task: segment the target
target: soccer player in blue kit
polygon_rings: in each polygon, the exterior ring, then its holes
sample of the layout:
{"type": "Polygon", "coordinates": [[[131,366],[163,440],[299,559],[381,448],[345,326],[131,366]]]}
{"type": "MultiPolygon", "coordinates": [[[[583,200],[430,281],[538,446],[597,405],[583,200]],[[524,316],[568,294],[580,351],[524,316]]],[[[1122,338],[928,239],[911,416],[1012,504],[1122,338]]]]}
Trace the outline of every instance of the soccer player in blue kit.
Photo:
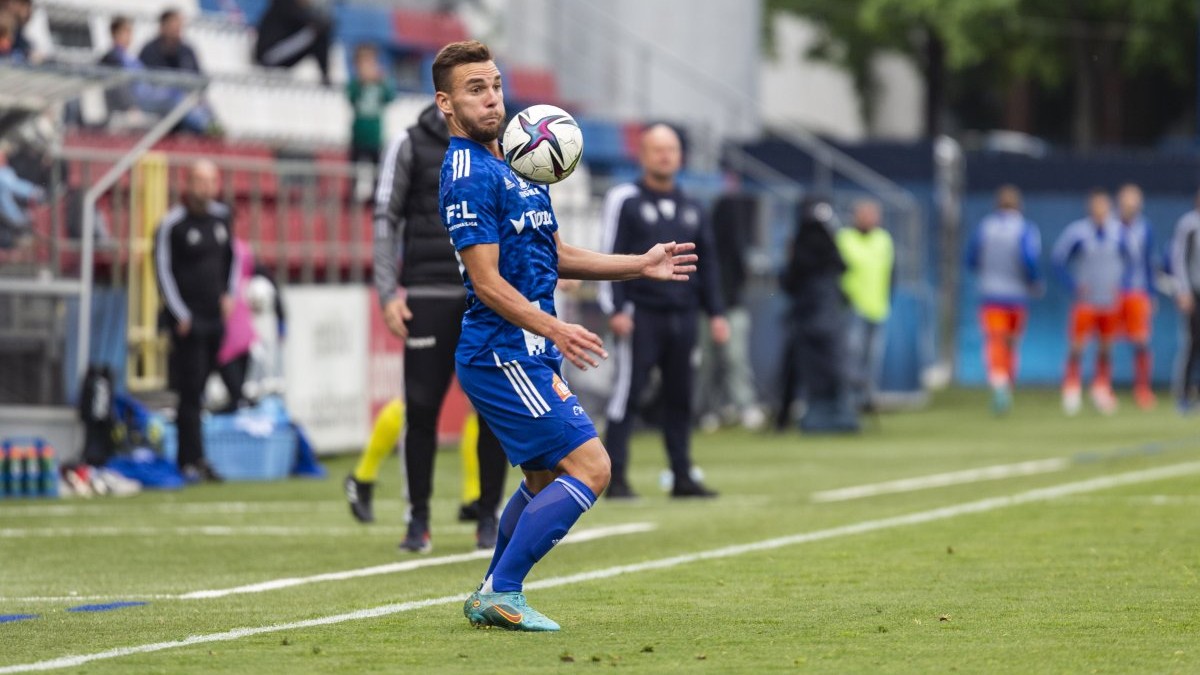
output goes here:
{"type": "Polygon", "coordinates": [[[562,243],[546,186],[530,183],[513,172],[503,160],[498,140],[506,119],[501,76],[486,46],[474,40],[449,44],[438,53],[432,67],[437,106],[446,117],[451,137],[441,174],[440,197],[443,221],[460,256],[468,304],[456,353],[456,371],[463,390],[497,435],[511,464],[521,467],[526,476],[501,513],[496,549],[481,586],[464,603],[464,613],[473,625],[528,631],[558,631],[559,625],[525,603],[522,585],[531,568],[563,537],[609,483],[610,461],[590,419],[562,375],[563,358],[581,369],[596,368],[607,355],[599,337],[583,327],[556,318],[553,294],[558,278],[622,281],[639,278],[684,282],[695,269],[694,243],[660,243],[642,255],[605,255],[562,243]]]}

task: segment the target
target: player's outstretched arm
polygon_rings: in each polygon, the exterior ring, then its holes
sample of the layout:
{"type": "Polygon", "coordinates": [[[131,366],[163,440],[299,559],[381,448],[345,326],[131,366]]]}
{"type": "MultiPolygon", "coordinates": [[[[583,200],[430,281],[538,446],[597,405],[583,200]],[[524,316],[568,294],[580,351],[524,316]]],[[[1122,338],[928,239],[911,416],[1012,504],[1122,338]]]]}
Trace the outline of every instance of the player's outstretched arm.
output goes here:
{"type": "Polygon", "coordinates": [[[661,242],[642,255],[604,254],[566,244],[556,235],[559,258],[559,274],[561,278],[589,280],[621,281],[642,278],[670,281],[686,281],[689,274],[696,271],[697,255],[691,252],[695,249],[694,243],[661,242]]]}
{"type": "Polygon", "coordinates": [[[543,336],[552,341],[569,361],[581,369],[598,366],[597,357],[604,360],[608,356],[599,337],[581,326],[564,322],[536,307],[505,279],[500,275],[498,266],[499,248],[498,244],[476,244],[460,250],[460,256],[472,283],[476,296],[486,305],[507,321],[527,331],[543,336]]]}

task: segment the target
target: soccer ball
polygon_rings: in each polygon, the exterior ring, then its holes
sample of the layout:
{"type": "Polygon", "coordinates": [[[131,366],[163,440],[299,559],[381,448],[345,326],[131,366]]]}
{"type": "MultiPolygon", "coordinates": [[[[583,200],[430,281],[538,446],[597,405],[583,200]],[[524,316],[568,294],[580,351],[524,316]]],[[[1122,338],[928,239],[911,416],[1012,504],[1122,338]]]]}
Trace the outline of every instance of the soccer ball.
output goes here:
{"type": "Polygon", "coordinates": [[[507,125],[503,137],[504,158],[508,165],[523,178],[536,183],[551,184],[561,181],[573,172],[582,156],[583,140],[581,131],[575,120],[566,111],[551,105],[542,104],[532,106],[518,113],[507,125]]]}

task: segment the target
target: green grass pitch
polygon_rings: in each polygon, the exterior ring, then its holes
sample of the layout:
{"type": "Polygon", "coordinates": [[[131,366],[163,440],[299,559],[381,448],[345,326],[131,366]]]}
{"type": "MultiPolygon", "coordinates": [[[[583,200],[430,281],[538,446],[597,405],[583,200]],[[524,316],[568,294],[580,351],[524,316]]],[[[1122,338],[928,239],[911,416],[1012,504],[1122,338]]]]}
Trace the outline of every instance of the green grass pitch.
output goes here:
{"type": "Polygon", "coordinates": [[[983,392],[953,390],[939,395],[927,411],[883,416],[879,426],[849,439],[725,431],[694,437],[695,457],[722,496],[715,501],[674,503],[657,488],[663,454],[656,434],[636,437],[632,483],[644,496],[634,504],[602,501],[576,526],[578,531],[642,522],[646,529],[561,545],[536,567],[530,581],[553,584],[527,593],[533,605],[564,625],[557,635],[472,630],[455,600],[409,610],[402,603],[467,595],[487,564],[482,558],[212,597],[180,598],[186,594],[471,553],[474,530],[456,522],[457,452],[440,452],[433,524],[434,553],[426,559],[396,551],[404,526],[398,461],[386,462],[377,494],[377,524],[360,527],[348,514],[339,488],[351,459],[327,461],[328,480],[208,486],[126,499],[0,502],[0,615],[35,614],[40,618],[0,624],[0,673],[13,666],[161,643],[168,648],[91,661],[67,670],[92,673],[298,673],[683,671],[748,672],[1200,673],[1200,421],[1179,417],[1166,405],[1146,414],[1127,402],[1117,416],[1062,417],[1054,392],[1020,392],[1011,418],[992,419],[983,392]],[[822,490],[1049,458],[1071,459],[1054,471],[833,502],[812,500],[822,490]],[[723,557],[697,558],[691,554],[814,532],[826,534],[770,548],[726,550],[723,557]],[[71,606],[125,600],[148,603],[103,613],[68,613],[71,606]],[[177,646],[186,637],[215,635],[223,639],[177,646]],[[323,617],[340,617],[328,625],[286,626],[323,617]],[[387,606],[382,615],[364,618],[354,612],[387,606]],[[899,522],[898,516],[929,513],[937,516],[899,522]],[[241,628],[266,630],[248,635],[226,633],[241,628]],[[569,577],[599,570],[603,578],[569,577]]]}

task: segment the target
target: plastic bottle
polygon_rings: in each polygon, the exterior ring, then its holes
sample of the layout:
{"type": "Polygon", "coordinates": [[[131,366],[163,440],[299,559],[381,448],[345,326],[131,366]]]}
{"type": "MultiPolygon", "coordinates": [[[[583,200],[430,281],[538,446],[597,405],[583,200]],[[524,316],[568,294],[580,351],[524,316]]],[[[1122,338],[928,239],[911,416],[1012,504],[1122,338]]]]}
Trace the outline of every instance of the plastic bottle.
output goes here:
{"type": "Polygon", "coordinates": [[[6,440],[0,444],[0,498],[8,497],[11,493],[10,453],[12,448],[10,442],[6,440]]]}
{"type": "Polygon", "coordinates": [[[36,445],[31,445],[26,448],[25,485],[25,496],[30,497],[40,496],[42,494],[41,489],[42,476],[38,449],[36,445]]]}
{"type": "Polygon", "coordinates": [[[8,495],[15,497],[26,496],[25,464],[26,464],[24,446],[15,445],[11,447],[9,454],[9,477],[11,488],[8,495]]]}
{"type": "Polygon", "coordinates": [[[40,440],[37,442],[40,477],[38,492],[41,496],[58,497],[58,475],[54,447],[40,440]]]}

